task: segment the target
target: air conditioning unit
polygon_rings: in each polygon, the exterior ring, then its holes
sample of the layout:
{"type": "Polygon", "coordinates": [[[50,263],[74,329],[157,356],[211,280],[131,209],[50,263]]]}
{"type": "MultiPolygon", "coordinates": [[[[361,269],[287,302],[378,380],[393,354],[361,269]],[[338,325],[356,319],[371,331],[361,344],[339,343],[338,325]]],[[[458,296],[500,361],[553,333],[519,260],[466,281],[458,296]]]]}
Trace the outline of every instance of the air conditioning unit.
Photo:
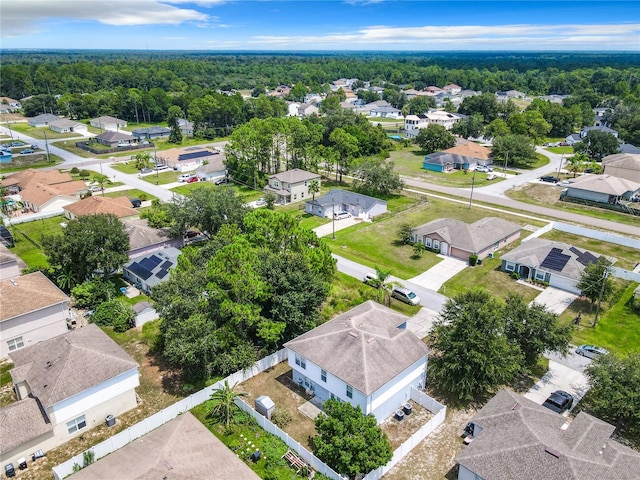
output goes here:
{"type": "Polygon", "coordinates": [[[116,419],[114,415],[107,415],[105,419],[105,420],[107,427],[111,427],[115,426],[116,422],[116,419]]]}

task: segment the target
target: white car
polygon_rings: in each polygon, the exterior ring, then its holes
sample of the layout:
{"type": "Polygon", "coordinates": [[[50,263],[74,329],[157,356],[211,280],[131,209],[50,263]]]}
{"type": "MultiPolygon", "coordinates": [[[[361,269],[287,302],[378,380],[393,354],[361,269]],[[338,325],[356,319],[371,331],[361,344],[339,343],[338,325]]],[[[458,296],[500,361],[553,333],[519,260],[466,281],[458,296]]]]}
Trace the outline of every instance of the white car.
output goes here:
{"type": "Polygon", "coordinates": [[[258,207],[266,205],[266,202],[264,198],[259,198],[259,199],[255,201],[255,206],[258,207]]]}
{"type": "Polygon", "coordinates": [[[196,174],[194,173],[184,173],[186,174],[181,174],[178,178],[178,182],[186,182],[191,178],[195,177],[196,174]]]}
{"type": "Polygon", "coordinates": [[[392,297],[410,305],[418,305],[420,302],[420,297],[410,290],[406,288],[400,287],[393,287],[391,294],[391,298],[392,297]]]}
{"type": "Polygon", "coordinates": [[[601,355],[605,355],[609,353],[606,349],[593,345],[580,345],[574,352],[578,354],[591,359],[595,358],[601,355]]]}
{"type": "Polygon", "coordinates": [[[335,212],[334,215],[334,219],[337,220],[348,218],[352,217],[351,216],[351,214],[349,212],[345,211],[341,211],[339,212],[335,212]]]}
{"type": "Polygon", "coordinates": [[[162,164],[158,165],[155,165],[154,167],[154,171],[160,171],[167,170],[170,168],[166,165],[162,164]]]}

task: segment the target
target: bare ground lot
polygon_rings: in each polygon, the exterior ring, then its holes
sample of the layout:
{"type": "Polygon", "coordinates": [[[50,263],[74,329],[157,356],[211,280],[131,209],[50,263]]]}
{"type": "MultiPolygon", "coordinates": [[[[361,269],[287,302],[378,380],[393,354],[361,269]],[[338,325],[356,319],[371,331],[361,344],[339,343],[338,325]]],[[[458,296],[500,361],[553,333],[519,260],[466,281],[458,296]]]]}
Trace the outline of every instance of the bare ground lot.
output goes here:
{"type": "Polygon", "coordinates": [[[392,417],[388,418],[380,425],[382,429],[386,434],[389,439],[393,450],[397,448],[412,435],[416,432],[434,416],[430,411],[410,399],[409,403],[412,405],[412,413],[404,418],[401,422],[392,417]]]}

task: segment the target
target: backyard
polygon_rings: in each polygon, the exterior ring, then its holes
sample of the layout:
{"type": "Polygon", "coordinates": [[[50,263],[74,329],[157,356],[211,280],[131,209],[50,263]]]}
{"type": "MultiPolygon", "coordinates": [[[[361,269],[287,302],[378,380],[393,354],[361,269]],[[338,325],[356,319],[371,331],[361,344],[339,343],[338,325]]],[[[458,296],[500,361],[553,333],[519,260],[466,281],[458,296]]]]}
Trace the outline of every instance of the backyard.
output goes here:
{"type": "Polygon", "coordinates": [[[38,153],[27,155],[13,155],[11,163],[0,163],[0,175],[11,173],[28,169],[29,168],[41,168],[52,167],[63,162],[61,158],[52,154],[49,155],[49,160],[48,162],[46,152],[38,152],[38,153]]]}

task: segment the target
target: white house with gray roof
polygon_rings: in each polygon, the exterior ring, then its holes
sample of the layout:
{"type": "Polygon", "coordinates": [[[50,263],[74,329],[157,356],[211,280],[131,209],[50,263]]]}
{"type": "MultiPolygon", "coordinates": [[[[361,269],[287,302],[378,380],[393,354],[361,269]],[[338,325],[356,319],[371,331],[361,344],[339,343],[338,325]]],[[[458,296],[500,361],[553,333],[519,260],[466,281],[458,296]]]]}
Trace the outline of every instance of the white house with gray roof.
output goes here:
{"type": "Polygon", "coordinates": [[[118,131],[122,128],[127,127],[127,121],[111,116],[101,116],[90,120],[90,125],[96,128],[99,128],[108,131],[118,131]]]}
{"type": "Polygon", "coordinates": [[[123,277],[137,286],[137,288],[149,294],[153,287],[169,279],[169,271],[177,265],[179,255],[181,251],[174,247],[169,247],[150,253],[141,255],[131,260],[123,266],[123,277]]]}
{"type": "Polygon", "coordinates": [[[640,183],[606,174],[601,175],[587,174],[573,180],[561,193],[561,198],[568,197],[609,204],[617,204],[624,200],[628,201],[640,193],[640,183]]]}
{"type": "Polygon", "coordinates": [[[332,218],[334,213],[343,212],[349,212],[353,217],[358,217],[364,220],[368,220],[387,212],[387,202],[383,200],[354,192],[338,189],[332,189],[329,193],[321,197],[315,198],[315,201],[307,201],[305,211],[310,214],[316,215],[322,217],[332,218]]]}
{"type": "Polygon", "coordinates": [[[285,344],[294,382],[311,391],[323,401],[330,398],[339,399],[360,407],[364,414],[373,414],[379,423],[387,418],[404,403],[409,400],[411,388],[421,389],[425,387],[428,348],[415,334],[406,328],[407,317],[373,301],[367,301],[285,344]]]}
{"type": "Polygon", "coordinates": [[[315,180],[320,187],[321,177],[319,174],[295,168],[268,177],[268,185],[264,187],[265,193],[271,193],[275,195],[277,204],[287,204],[302,201],[313,196],[309,193],[309,185],[315,180]]]}
{"type": "Polygon", "coordinates": [[[580,412],[571,422],[561,415],[505,388],[499,392],[472,418],[473,430],[473,439],[455,459],[459,467],[457,480],[636,480],[640,471],[640,453],[610,438],[615,430],[614,426],[584,412],[580,412]]]}
{"type": "Polygon", "coordinates": [[[413,229],[411,237],[413,242],[423,243],[427,248],[435,250],[442,254],[466,260],[473,254],[477,255],[479,259],[484,259],[490,254],[516,240],[520,237],[521,227],[517,224],[495,217],[486,217],[472,224],[468,224],[459,220],[447,218],[434,220],[413,229]]]}
{"type": "Polygon", "coordinates": [[[33,127],[41,127],[48,126],[51,122],[62,119],[61,117],[53,114],[46,113],[37,116],[28,118],[28,124],[33,127]]]}
{"type": "Polygon", "coordinates": [[[38,450],[48,451],[103,423],[108,415],[117,416],[137,406],[135,387],[139,386],[138,365],[130,356],[96,325],[89,325],[9,353],[15,367],[10,371],[18,401],[0,409],[0,464],[15,463],[19,457],[29,457],[38,450]]]}
{"type": "MultiPolygon", "coordinates": [[[[563,243],[538,238],[534,238],[523,243],[518,247],[501,256],[501,270],[507,272],[516,272],[524,279],[531,279],[547,283],[551,286],[577,294],[581,292],[576,286],[580,279],[582,273],[587,265],[597,262],[601,255],[563,243]]],[[[609,258],[610,263],[614,260],[609,258]]]]}

